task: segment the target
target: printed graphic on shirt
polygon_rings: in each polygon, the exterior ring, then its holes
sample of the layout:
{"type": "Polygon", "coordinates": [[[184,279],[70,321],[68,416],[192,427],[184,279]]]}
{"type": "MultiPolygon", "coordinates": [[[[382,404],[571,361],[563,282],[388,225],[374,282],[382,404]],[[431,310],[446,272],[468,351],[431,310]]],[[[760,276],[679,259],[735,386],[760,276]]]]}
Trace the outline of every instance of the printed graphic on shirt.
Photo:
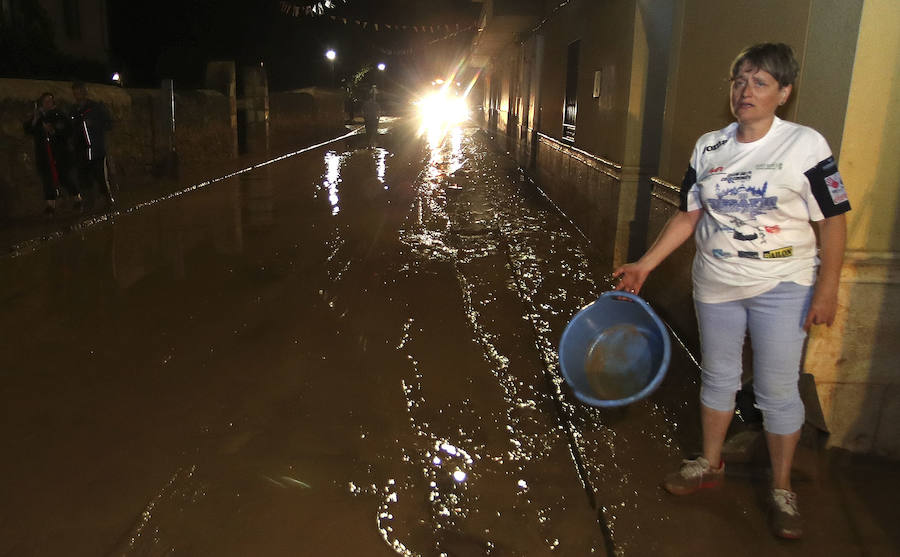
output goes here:
{"type": "Polygon", "coordinates": [[[773,250],[763,251],[763,258],[770,259],[776,259],[785,258],[793,256],[793,246],[789,246],[773,250]]]}
{"type": "Polygon", "coordinates": [[[711,152],[716,150],[728,143],[728,139],[723,139],[712,145],[705,146],[704,148],[704,152],[711,152]]]}
{"type": "Polygon", "coordinates": [[[849,199],[832,155],[804,173],[809,181],[811,190],[822,213],[826,217],[836,216],[850,210],[849,199]]]}
{"type": "Polygon", "coordinates": [[[842,182],[840,174],[837,172],[829,176],[825,177],[825,182],[828,187],[828,191],[831,196],[834,203],[838,204],[849,200],[846,191],[842,182]]]}
{"type": "Polygon", "coordinates": [[[729,227],[735,240],[744,241],[752,241],[764,238],[769,231],[765,226],[759,226],[755,218],[777,208],[778,196],[767,195],[768,183],[764,182],[761,187],[756,187],[750,182],[753,176],[753,171],[741,171],[727,174],[714,188],[715,196],[706,200],[709,209],[727,218],[729,227]]]}

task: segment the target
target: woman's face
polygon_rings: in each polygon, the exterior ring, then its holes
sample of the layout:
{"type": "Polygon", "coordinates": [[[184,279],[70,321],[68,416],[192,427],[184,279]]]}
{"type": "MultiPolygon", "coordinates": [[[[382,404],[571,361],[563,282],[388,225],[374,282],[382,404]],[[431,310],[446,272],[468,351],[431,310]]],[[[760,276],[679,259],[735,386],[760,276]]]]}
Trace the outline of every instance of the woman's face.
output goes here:
{"type": "Polygon", "coordinates": [[[781,87],[775,78],[766,71],[751,66],[749,62],[745,62],[732,80],[731,93],[731,104],[732,112],[739,124],[745,125],[768,121],[772,119],[778,106],[784,104],[789,96],[792,86],[781,87]]]}

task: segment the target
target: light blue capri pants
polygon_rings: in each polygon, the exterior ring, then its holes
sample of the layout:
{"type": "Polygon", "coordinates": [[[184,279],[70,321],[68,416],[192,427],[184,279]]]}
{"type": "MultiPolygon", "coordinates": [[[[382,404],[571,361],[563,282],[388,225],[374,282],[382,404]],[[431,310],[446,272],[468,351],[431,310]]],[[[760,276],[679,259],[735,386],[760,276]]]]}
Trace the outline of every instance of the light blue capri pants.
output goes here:
{"type": "Polygon", "coordinates": [[[725,303],[711,303],[695,302],[702,347],[702,370],[701,403],[714,410],[730,411],[734,409],[736,392],[741,388],[742,354],[745,335],[749,329],[753,354],[753,381],[756,404],[763,414],[765,431],[785,435],[798,431],[804,422],[804,407],[800,398],[798,386],[800,361],[806,332],[802,328],[808,310],[813,288],[790,282],[782,282],[776,287],[755,297],[725,303]]]}

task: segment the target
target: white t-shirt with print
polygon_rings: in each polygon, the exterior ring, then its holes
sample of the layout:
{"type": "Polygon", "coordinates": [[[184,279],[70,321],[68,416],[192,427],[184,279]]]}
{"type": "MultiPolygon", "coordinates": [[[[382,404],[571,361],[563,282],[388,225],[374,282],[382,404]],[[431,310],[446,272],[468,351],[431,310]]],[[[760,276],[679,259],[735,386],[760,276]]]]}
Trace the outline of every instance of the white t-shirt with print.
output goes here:
{"type": "Polygon", "coordinates": [[[697,249],[693,266],[694,298],[700,302],[717,303],[747,298],[766,292],[781,282],[795,282],[806,286],[814,283],[818,261],[815,235],[810,222],[847,212],[850,208],[846,192],[830,149],[822,135],[808,127],[776,118],[764,138],[748,143],[741,143],[736,140],[737,123],[704,135],[697,142],[681,190],[681,211],[704,209],[695,232],[697,249]]]}

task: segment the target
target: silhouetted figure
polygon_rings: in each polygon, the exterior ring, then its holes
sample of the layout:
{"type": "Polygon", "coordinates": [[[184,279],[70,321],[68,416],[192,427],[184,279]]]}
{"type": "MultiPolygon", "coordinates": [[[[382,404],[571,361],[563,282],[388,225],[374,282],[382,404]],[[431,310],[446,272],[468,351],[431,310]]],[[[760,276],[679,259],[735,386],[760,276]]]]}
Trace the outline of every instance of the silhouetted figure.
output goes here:
{"type": "Polygon", "coordinates": [[[112,127],[112,120],[106,107],[101,103],[88,98],[88,91],[84,82],[77,81],[72,84],[72,88],[75,104],[72,108],[70,115],[73,126],[73,142],[75,154],[75,163],[80,188],[85,190],[96,185],[100,193],[104,195],[110,205],[114,202],[108,176],[106,134],[112,127]]]}
{"type": "Polygon", "coordinates": [[[380,107],[376,101],[374,91],[363,105],[363,114],[368,142],[370,147],[376,146],[376,140],[378,132],[378,127],[380,119],[380,107]]]}
{"type": "Polygon", "coordinates": [[[56,202],[60,194],[60,186],[64,187],[74,198],[76,207],[80,208],[82,200],[78,186],[72,179],[72,159],[68,141],[71,135],[71,122],[56,106],[53,94],[45,91],[35,103],[31,118],[23,123],[24,131],[33,137],[35,153],[35,165],[42,182],[46,204],[45,215],[54,216],[56,209],[56,202]]]}

